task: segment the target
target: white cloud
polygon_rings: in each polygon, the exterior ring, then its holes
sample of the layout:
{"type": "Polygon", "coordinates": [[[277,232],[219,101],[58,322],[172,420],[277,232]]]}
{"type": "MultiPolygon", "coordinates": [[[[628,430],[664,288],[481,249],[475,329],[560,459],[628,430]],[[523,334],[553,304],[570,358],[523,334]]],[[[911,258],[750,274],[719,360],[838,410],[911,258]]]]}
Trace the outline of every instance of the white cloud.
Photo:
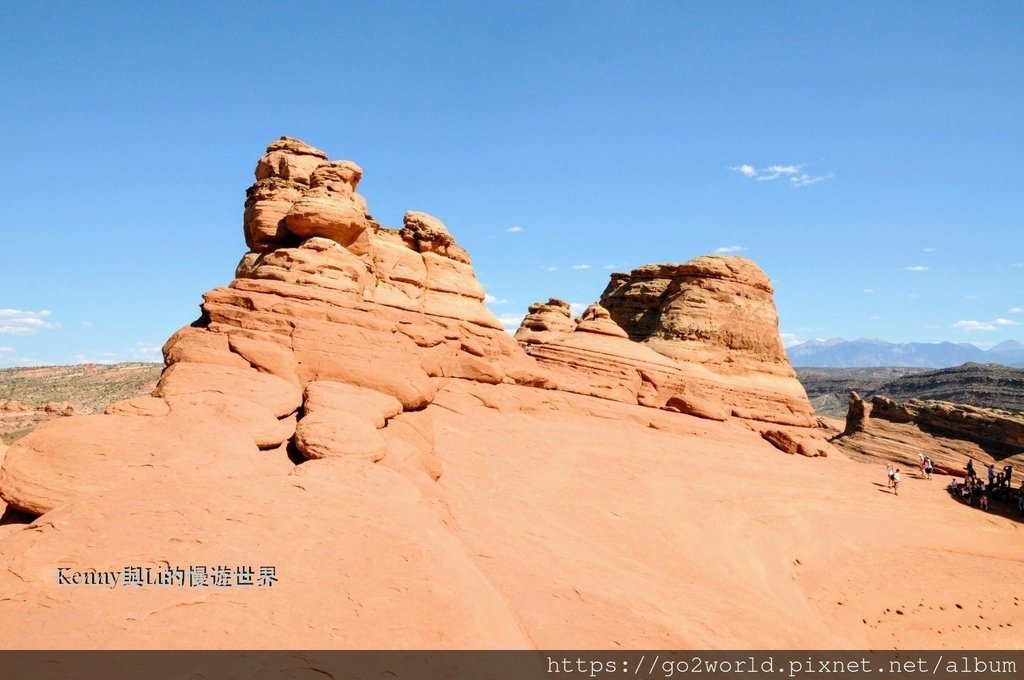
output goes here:
{"type": "Polygon", "coordinates": [[[981,322],[973,320],[963,320],[954,323],[952,327],[960,330],[969,331],[992,331],[997,329],[993,324],[986,322],[981,322]]]}
{"type": "Polygon", "coordinates": [[[922,265],[913,265],[905,267],[905,271],[917,272],[921,272],[928,271],[929,267],[922,265]]]}
{"type": "Polygon", "coordinates": [[[747,164],[744,164],[739,166],[730,166],[728,169],[742,174],[747,177],[756,177],[758,173],[754,167],[747,164]]]}
{"type": "Polygon", "coordinates": [[[4,353],[8,353],[14,351],[14,348],[9,346],[0,346],[0,354],[4,353]]]}
{"type": "Polygon", "coordinates": [[[951,327],[968,332],[977,331],[994,331],[1000,328],[1019,325],[1018,321],[1002,318],[998,318],[988,322],[972,320],[964,320],[954,323],[951,327]]]}
{"type": "Polygon", "coordinates": [[[0,356],[0,365],[7,367],[24,367],[37,366],[40,362],[32,357],[14,356],[0,356]]]}
{"type": "Polygon", "coordinates": [[[591,268],[591,265],[587,264],[576,264],[578,265],[574,265],[570,268],[573,270],[587,270],[591,268]]]}
{"type": "Polygon", "coordinates": [[[485,304],[493,304],[497,305],[509,303],[507,299],[501,299],[497,297],[487,293],[485,293],[485,304]]]}
{"type": "Polygon", "coordinates": [[[738,245],[731,246],[723,246],[718,248],[713,252],[718,253],[728,253],[739,252],[747,250],[746,248],[738,245]]]}
{"type": "Polygon", "coordinates": [[[799,174],[803,166],[785,165],[772,165],[762,169],[756,177],[756,181],[770,181],[778,178],[782,176],[789,176],[799,174]]]}
{"type": "Polygon", "coordinates": [[[796,334],[785,332],[780,333],[780,334],[784,347],[788,347],[803,343],[803,341],[796,334]]]}
{"type": "Polygon", "coordinates": [[[509,227],[506,231],[508,233],[520,233],[524,231],[523,227],[517,225],[509,227]]]}
{"type": "Polygon", "coordinates": [[[790,186],[796,188],[815,184],[835,176],[830,172],[823,175],[812,175],[803,171],[804,164],[792,165],[775,164],[759,169],[747,164],[736,166],[728,166],[729,170],[759,182],[776,180],[781,177],[788,177],[790,181],[790,186]]]}
{"type": "Polygon", "coordinates": [[[12,309],[0,309],[0,335],[16,335],[20,336],[33,335],[42,330],[50,330],[60,328],[60,323],[47,320],[52,316],[51,310],[27,311],[12,309]]]}
{"type": "Polygon", "coordinates": [[[549,265],[542,267],[542,270],[548,272],[553,272],[558,270],[558,267],[553,265],[549,265]]]}
{"type": "Polygon", "coordinates": [[[502,314],[497,317],[507,332],[514,333],[519,327],[526,314],[519,313],[519,314],[510,313],[508,314],[502,314]]]}
{"type": "Polygon", "coordinates": [[[82,321],[80,324],[81,327],[87,329],[91,328],[94,326],[93,322],[89,321],[82,321]]]}
{"type": "Polygon", "coordinates": [[[607,270],[612,270],[617,268],[619,266],[615,265],[610,264],[602,266],[602,269],[607,270]]]}
{"type": "Polygon", "coordinates": [[[868,294],[872,294],[876,291],[873,289],[869,288],[865,288],[861,291],[864,293],[868,294]]]}
{"type": "Polygon", "coordinates": [[[589,305],[583,303],[573,302],[570,305],[570,312],[574,317],[579,315],[583,313],[589,305]]]}
{"type": "Polygon", "coordinates": [[[882,316],[878,315],[873,315],[869,317],[869,320],[880,320],[882,316]]]}
{"type": "Polygon", "coordinates": [[[932,253],[937,251],[937,248],[933,247],[925,247],[923,248],[924,252],[932,253]]]}
{"type": "Polygon", "coordinates": [[[790,177],[791,187],[796,188],[812,185],[824,181],[833,177],[833,173],[830,172],[825,175],[814,176],[804,173],[794,177],[790,177]]]}
{"type": "Polygon", "coordinates": [[[73,358],[77,364],[111,364],[116,363],[120,360],[120,356],[116,353],[110,352],[101,352],[92,357],[82,353],[75,354],[73,358]]]}
{"type": "Polygon", "coordinates": [[[1024,308],[1018,307],[1014,307],[1010,309],[1009,308],[1008,313],[1015,314],[1019,314],[1024,313],[1024,308]]]}
{"type": "Polygon", "coordinates": [[[968,300],[974,300],[978,299],[979,295],[970,294],[972,295],[966,295],[962,298],[968,300]]]}
{"type": "Polygon", "coordinates": [[[129,353],[134,359],[142,361],[163,361],[162,344],[143,342],[135,342],[129,353]]]}
{"type": "Polygon", "coordinates": [[[1024,262],[1019,262],[1011,265],[1011,267],[1016,268],[1024,268],[1024,262]]]}

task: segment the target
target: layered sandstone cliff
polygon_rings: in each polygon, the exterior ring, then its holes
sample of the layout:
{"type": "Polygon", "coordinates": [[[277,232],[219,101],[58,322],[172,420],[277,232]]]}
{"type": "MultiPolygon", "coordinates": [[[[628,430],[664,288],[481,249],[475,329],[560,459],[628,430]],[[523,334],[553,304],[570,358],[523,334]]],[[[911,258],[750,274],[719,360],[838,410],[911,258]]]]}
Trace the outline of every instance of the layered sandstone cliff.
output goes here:
{"type": "Polygon", "coordinates": [[[1001,469],[1007,464],[1017,467],[1024,466],[1024,413],[932,400],[913,399],[902,402],[878,394],[869,401],[851,391],[844,432],[833,441],[837,446],[848,451],[881,459],[898,460],[915,466],[919,452],[933,458],[940,472],[963,476],[969,459],[973,459],[979,467],[992,464],[1001,469]]]}

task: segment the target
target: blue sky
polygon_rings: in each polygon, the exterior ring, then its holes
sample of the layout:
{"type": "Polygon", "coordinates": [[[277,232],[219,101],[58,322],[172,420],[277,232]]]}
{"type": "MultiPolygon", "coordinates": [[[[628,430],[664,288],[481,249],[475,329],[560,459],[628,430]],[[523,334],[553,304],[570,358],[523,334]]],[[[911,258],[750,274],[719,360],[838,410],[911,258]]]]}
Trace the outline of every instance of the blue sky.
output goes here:
{"type": "Polygon", "coordinates": [[[471,255],[496,313],[512,324],[531,302],[555,296],[583,305],[598,299],[611,271],[728,250],[758,261],[774,282],[786,342],[820,337],[877,337],[897,342],[955,340],[987,345],[1024,335],[1024,3],[437,2],[333,3],[21,3],[6,3],[0,17],[0,113],[5,159],[0,165],[0,225],[4,258],[0,273],[0,366],[153,359],[168,335],[197,317],[203,291],[228,282],[243,251],[242,206],[256,160],[269,142],[283,134],[301,137],[336,158],[356,160],[366,172],[360,188],[377,220],[394,227],[407,209],[423,210],[441,218],[471,255]]]}

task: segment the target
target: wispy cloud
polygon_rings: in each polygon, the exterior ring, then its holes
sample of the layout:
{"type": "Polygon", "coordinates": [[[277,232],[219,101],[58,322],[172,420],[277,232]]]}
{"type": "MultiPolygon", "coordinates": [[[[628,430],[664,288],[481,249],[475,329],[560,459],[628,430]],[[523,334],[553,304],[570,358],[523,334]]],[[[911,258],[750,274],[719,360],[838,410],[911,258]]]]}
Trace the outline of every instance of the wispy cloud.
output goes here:
{"type": "Polygon", "coordinates": [[[745,247],[736,245],[731,246],[723,246],[715,249],[714,253],[721,253],[719,254],[739,252],[747,250],[745,247]]]}
{"type": "Polygon", "coordinates": [[[868,288],[864,288],[862,291],[863,293],[868,294],[872,294],[876,291],[874,289],[868,288]]]}
{"type": "Polygon", "coordinates": [[[499,305],[508,303],[508,299],[502,299],[488,293],[485,293],[485,298],[484,300],[485,304],[490,304],[499,305]]]}
{"type": "Polygon", "coordinates": [[[830,172],[824,175],[813,176],[806,173],[802,173],[798,176],[790,177],[791,187],[796,188],[808,186],[824,181],[833,177],[833,173],[830,172]]]}
{"type": "Polygon", "coordinates": [[[50,330],[60,328],[60,323],[48,320],[52,315],[51,310],[28,311],[13,309],[0,309],[0,335],[9,335],[22,336],[33,335],[42,330],[50,330]]]}
{"type": "Polygon", "coordinates": [[[743,174],[744,176],[752,178],[758,176],[758,172],[753,166],[746,164],[738,166],[730,166],[729,170],[743,174]]]}
{"type": "Polygon", "coordinates": [[[570,305],[570,311],[573,316],[576,316],[583,313],[589,305],[583,303],[573,302],[570,305]]]}
{"type": "Polygon", "coordinates": [[[0,354],[12,352],[14,351],[14,348],[9,346],[0,346],[0,354]]]}
{"type": "Polygon", "coordinates": [[[925,247],[924,246],[923,251],[929,253],[936,252],[938,248],[932,247],[925,247]]]}
{"type": "Polygon", "coordinates": [[[591,265],[587,264],[576,264],[578,265],[574,265],[570,268],[573,270],[587,270],[591,268],[591,265]]]}
{"type": "Polygon", "coordinates": [[[905,271],[918,272],[922,272],[930,270],[927,266],[922,265],[913,265],[905,267],[905,271]]]}
{"type": "Polygon", "coordinates": [[[1018,307],[1014,307],[1010,309],[1009,308],[1008,313],[1015,314],[1020,314],[1024,313],[1024,308],[1018,307]]]}
{"type": "Polygon", "coordinates": [[[869,320],[875,321],[881,319],[881,316],[879,315],[873,315],[869,317],[869,320]]]}
{"type": "Polygon", "coordinates": [[[122,354],[114,352],[99,352],[92,355],[81,353],[76,354],[72,357],[76,363],[83,364],[111,364],[116,363],[122,360],[122,354]]]}
{"type": "Polygon", "coordinates": [[[507,314],[503,314],[498,316],[500,322],[507,332],[514,333],[519,327],[525,315],[521,313],[518,314],[511,313],[507,314]]]}
{"type": "Polygon", "coordinates": [[[510,227],[505,231],[508,233],[520,233],[524,231],[523,227],[516,225],[510,227]]]}
{"type": "Polygon", "coordinates": [[[814,175],[804,172],[804,164],[794,165],[774,164],[759,169],[749,164],[744,164],[735,166],[729,166],[727,169],[759,182],[772,181],[781,178],[788,178],[791,187],[796,188],[815,184],[833,177],[833,172],[821,175],[814,175]]]}
{"type": "Polygon", "coordinates": [[[788,347],[803,343],[803,341],[797,334],[786,332],[779,333],[780,334],[784,347],[788,347]]]}
{"type": "Polygon", "coordinates": [[[963,298],[965,300],[977,300],[979,296],[975,294],[964,295],[963,298]]]}
{"type": "Polygon", "coordinates": [[[953,328],[969,332],[976,331],[994,331],[1000,328],[1019,325],[1018,321],[1002,318],[998,318],[987,322],[983,321],[969,320],[958,321],[952,325],[953,328]]]}
{"type": "Polygon", "coordinates": [[[149,342],[140,342],[135,343],[129,351],[130,356],[135,359],[141,361],[163,360],[162,344],[149,342]]]}
{"type": "Polygon", "coordinates": [[[548,265],[541,268],[543,271],[550,272],[558,271],[558,267],[553,265],[548,265]]]}
{"type": "Polygon", "coordinates": [[[1011,265],[1011,267],[1016,268],[1024,268],[1024,262],[1019,262],[1011,265]]]}

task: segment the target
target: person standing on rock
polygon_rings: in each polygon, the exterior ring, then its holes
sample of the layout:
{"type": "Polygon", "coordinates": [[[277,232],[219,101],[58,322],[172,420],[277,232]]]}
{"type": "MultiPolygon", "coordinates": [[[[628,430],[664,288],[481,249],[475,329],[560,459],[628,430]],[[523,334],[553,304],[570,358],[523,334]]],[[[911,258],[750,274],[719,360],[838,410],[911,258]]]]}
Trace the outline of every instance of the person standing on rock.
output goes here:
{"type": "Polygon", "coordinates": [[[898,495],[898,489],[901,478],[900,471],[897,467],[893,473],[892,477],[892,481],[895,495],[899,496],[898,495]]]}
{"type": "Polygon", "coordinates": [[[973,458],[969,458],[969,461],[966,468],[967,472],[966,479],[971,480],[975,475],[975,471],[973,463],[973,458]]]}
{"type": "Polygon", "coordinates": [[[925,461],[924,471],[926,478],[930,480],[934,469],[934,465],[932,460],[929,456],[925,461]]]}
{"type": "Polygon", "coordinates": [[[922,451],[918,453],[919,460],[919,466],[922,477],[925,475],[926,458],[922,451]]]}
{"type": "Polygon", "coordinates": [[[1008,464],[1004,469],[1004,479],[1005,485],[1008,490],[1012,489],[1011,480],[1013,470],[1012,466],[1008,464]]]}
{"type": "Polygon", "coordinates": [[[996,473],[995,474],[994,464],[990,463],[987,467],[987,474],[989,486],[995,483],[995,479],[996,473]]]}
{"type": "Polygon", "coordinates": [[[895,468],[893,464],[890,462],[887,466],[887,487],[892,489],[893,483],[893,479],[895,468]]]}

